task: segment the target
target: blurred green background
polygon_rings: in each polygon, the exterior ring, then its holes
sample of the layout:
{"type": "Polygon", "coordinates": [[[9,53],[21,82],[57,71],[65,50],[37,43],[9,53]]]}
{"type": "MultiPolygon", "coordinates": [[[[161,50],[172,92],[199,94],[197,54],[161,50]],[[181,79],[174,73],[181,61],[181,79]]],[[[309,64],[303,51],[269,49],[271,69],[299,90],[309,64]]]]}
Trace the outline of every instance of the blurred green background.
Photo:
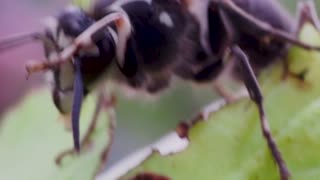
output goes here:
{"type": "MultiPolygon", "coordinates": [[[[115,141],[111,151],[109,165],[122,158],[129,153],[134,151],[158,139],[163,135],[175,128],[177,124],[181,121],[189,119],[199,111],[202,107],[211,102],[216,98],[216,94],[213,92],[211,87],[203,87],[197,88],[190,84],[179,84],[177,87],[150,101],[145,101],[144,98],[129,99],[124,97],[120,94],[118,95],[119,99],[116,111],[117,117],[117,127],[115,137],[115,141]]],[[[42,85],[43,81],[42,75],[32,76],[30,81],[25,81],[24,63],[29,59],[41,58],[43,56],[41,46],[37,44],[21,47],[16,50],[0,54],[0,82],[3,86],[0,91],[0,113],[4,112],[22,97],[24,92],[32,87],[42,85]]],[[[62,0],[51,1],[37,0],[1,0],[0,3],[0,38],[15,33],[33,31],[41,28],[40,20],[47,16],[58,13],[60,9],[67,5],[70,1],[62,0]]],[[[294,16],[297,0],[278,0],[288,8],[294,16]]],[[[317,7],[320,8],[320,1],[316,0],[317,7]]]]}

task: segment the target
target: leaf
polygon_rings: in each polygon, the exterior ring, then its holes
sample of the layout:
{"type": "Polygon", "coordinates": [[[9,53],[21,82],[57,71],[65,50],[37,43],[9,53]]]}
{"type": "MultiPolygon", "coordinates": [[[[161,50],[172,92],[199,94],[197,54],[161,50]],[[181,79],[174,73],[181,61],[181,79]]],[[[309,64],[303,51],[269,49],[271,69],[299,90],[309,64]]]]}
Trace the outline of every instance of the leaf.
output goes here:
{"type": "MultiPolygon", "coordinates": [[[[104,111],[100,113],[96,128],[93,135],[89,138],[91,139],[90,148],[85,150],[80,155],[66,156],[60,167],[55,164],[55,159],[58,154],[67,149],[73,147],[72,136],[71,132],[65,130],[63,124],[58,119],[59,114],[53,104],[48,90],[38,90],[30,93],[24,101],[7,114],[1,128],[0,137],[0,179],[11,180],[17,180],[21,179],[30,180],[82,180],[92,179],[100,169],[105,160],[102,155],[108,150],[110,143],[110,126],[108,113],[104,111]]],[[[81,116],[81,132],[84,133],[88,126],[93,114],[95,105],[95,98],[89,96],[84,104],[81,116]]]]}
{"type": "MultiPolygon", "coordinates": [[[[189,145],[184,151],[166,156],[161,155],[156,151],[139,165],[127,173],[122,179],[129,179],[139,174],[152,173],[170,178],[175,180],[194,179],[262,179],[270,180],[279,179],[279,173],[260,130],[260,125],[256,106],[246,97],[235,103],[230,104],[211,114],[207,121],[197,119],[188,131],[189,145]]],[[[320,80],[320,52],[307,52],[299,48],[292,48],[289,55],[290,69],[295,73],[300,73],[307,68],[304,84],[291,76],[282,81],[282,67],[281,62],[267,69],[261,74],[260,79],[265,100],[266,113],[271,125],[272,133],[292,174],[292,179],[320,179],[320,140],[320,80]]],[[[320,45],[320,34],[310,25],[306,25],[301,33],[301,38],[308,43],[320,45]]]]}
{"type": "Polygon", "coordinates": [[[73,4],[74,4],[79,7],[80,7],[85,10],[88,10],[91,6],[94,1],[86,0],[73,0],[73,4]]]}

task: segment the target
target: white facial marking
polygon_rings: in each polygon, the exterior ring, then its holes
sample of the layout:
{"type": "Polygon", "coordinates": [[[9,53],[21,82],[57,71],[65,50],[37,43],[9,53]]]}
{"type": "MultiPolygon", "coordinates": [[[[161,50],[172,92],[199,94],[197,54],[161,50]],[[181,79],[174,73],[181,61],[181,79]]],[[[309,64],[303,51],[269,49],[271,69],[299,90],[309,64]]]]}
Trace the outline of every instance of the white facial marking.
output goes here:
{"type": "Polygon", "coordinates": [[[60,80],[60,88],[63,90],[69,89],[73,87],[74,77],[74,71],[73,64],[70,62],[69,62],[62,65],[59,70],[60,70],[59,77],[58,77],[60,80]]]}
{"type": "Polygon", "coordinates": [[[67,91],[65,92],[59,92],[59,98],[60,102],[59,105],[61,109],[65,112],[70,112],[72,111],[73,95],[73,91],[67,91]]]}
{"type": "Polygon", "coordinates": [[[59,46],[59,47],[64,48],[68,47],[73,41],[75,39],[67,35],[65,35],[65,33],[61,30],[59,33],[59,34],[56,40],[59,46]]]}
{"type": "Polygon", "coordinates": [[[159,17],[159,21],[164,24],[168,27],[172,28],[174,25],[172,19],[168,13],[164,11],[160,13],[159,17]]]}
{"type": "Polygon", "coordinates": [[[56,18],[49,16],[51,17],[47,17],[43,19],[43,23],[44,25],[50,33],[55,37],[52,38],[56,39],[57,37],[56,38],[56,33],[58,26],[58,22],[56,18]]]}
{"type": "Polygon", "coordinates": [[[198,21],[200,25],[200,39],[201,43],[204,47],[208,54],[209,53],[211,52],[209,47],[210,47],[207,40],[208,34],[208,25],[207,8],[209,4],[209,0],[191,0],[189,8],[188,7],[189,12],[191,12],[198,21]]]}

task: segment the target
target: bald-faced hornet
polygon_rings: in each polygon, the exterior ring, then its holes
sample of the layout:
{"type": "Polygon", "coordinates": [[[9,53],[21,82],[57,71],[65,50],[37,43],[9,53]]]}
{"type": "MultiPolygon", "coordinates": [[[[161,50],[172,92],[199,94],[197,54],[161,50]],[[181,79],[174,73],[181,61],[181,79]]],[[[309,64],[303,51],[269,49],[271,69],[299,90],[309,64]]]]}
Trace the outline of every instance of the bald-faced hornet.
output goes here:
{"type": "MultiPolygon", "coordinates": [[[[157,93],[168,87],[175,77],[199,83],[206,82],[213,82],[224,69],[230,57],[239,63],[242,78],[251,98],[256,104],[259,110],[262,131],[274,158],[279,168],[281,179],[288,179],[289,173],[275,142],[272,137],[264,111],[262,94],[253,70],[262,68],[286,52],[288,43],[310,50],[320,50],[320,47],[315,47],[301,42],[294,37],[294,22],[278,4],[275,0],[132,0],[102,0],[89,13],[77,7],[70,7],[61,12],[57,17],[49,19],[44,33],[34,33],[7,39],[0,42],[0,51],[35,39],[43,41],[46,57],[46,61],[26,65],[28,73],[50,70],[54,78],[54,84],[52,92],[54,103],[61,113],[72,113],[72,127],[75,150],[80,151],[79,128],[79,115],[83,98],[98,84],[107,78],[137,90],[149,93],[157,93]],[[255,65],[252,70],[250,63],[255,65]]],[[[310,8],[309,3],[304,6],[310,8]]]]}

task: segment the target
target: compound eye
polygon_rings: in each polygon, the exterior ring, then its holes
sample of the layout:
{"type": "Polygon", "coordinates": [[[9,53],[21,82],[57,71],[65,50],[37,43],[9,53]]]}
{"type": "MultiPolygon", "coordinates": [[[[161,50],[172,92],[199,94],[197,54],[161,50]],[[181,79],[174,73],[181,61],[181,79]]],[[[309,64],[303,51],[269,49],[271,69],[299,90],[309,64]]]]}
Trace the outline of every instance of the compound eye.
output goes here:
{"type": "Polygon", "coordinates": [[[68,10],[68,9],[58,16],[58,19],[59,25],[65,34],[72,37],[76,37],[82,33],[84,31],[90,26],[94,23],[94,20],[85,14],[82,10],[78,9],[68,10]]]}

